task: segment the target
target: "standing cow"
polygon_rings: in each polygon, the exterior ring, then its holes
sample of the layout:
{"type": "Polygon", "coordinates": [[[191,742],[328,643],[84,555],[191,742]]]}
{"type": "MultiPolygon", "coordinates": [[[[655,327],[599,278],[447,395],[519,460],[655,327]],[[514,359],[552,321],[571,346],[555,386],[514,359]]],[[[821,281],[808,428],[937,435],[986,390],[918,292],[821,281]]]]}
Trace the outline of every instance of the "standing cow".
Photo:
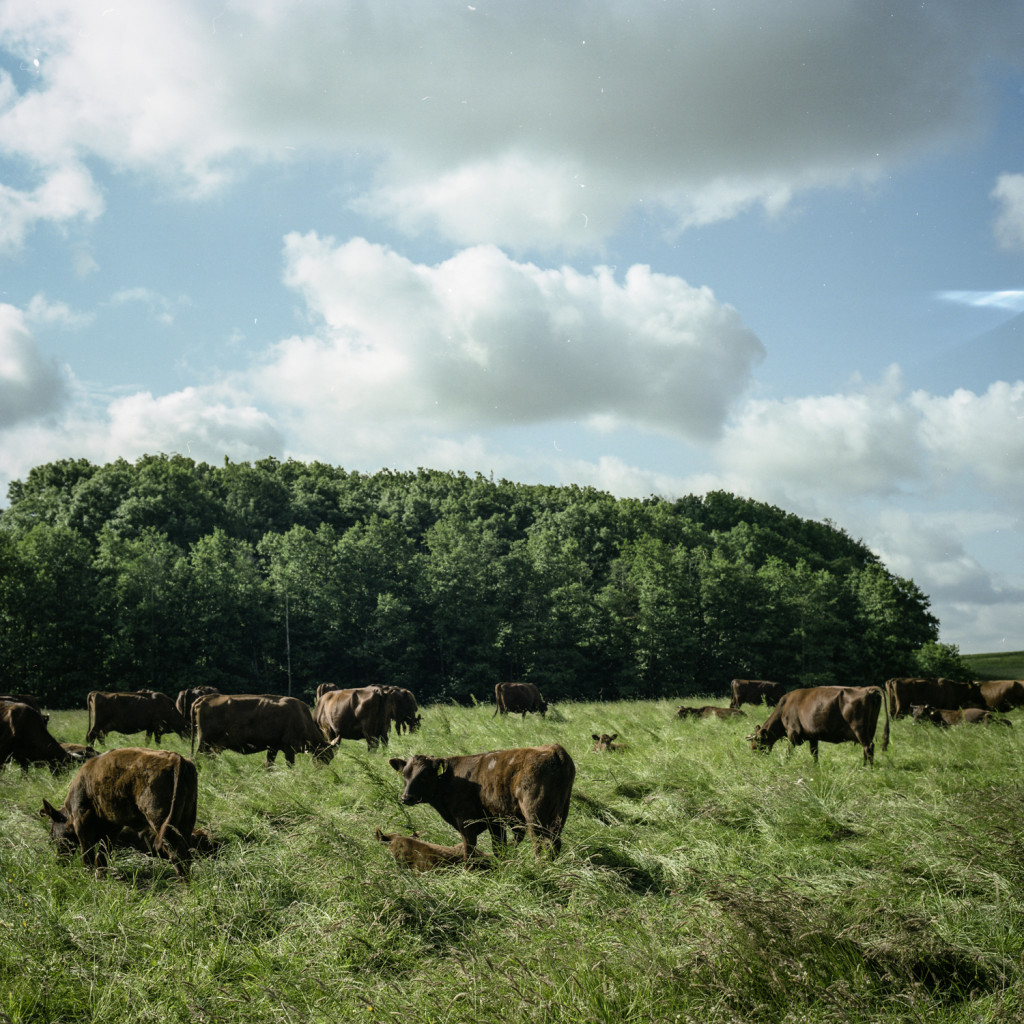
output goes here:
{"type": "MultiPolygon", "coordinates": [[[[771,749],[775,742],[785,735],[793,746],[808,741],[813,758],[817,762],[819,742],[838,743],[852,740],[862,746],[865,764],[873,764],[875,732],[879,713],[885,703],[884,694],[879,687],[853,687],[825,686],[790,691],[785,694],[767,720],[749,736],[752,750],[771,749]]],[[[882,750],[887,750],[889,739],[889,718],[887,710],[882,750]]]]}
{"type": "Polygon", "coordinates": [[[524,720],[527,712],[539,712],[543,718],[549,705],[543,698],[537,686],[531,683],[521,683],[505,682],[496,684],[495,691],[495,698],[496,708],[492,718],[498,714],[517,713],[521,712],[524,720]]]}
{"type": "Polygon", "coordinates": [[[541,841],[549,842],[557,855],[561,847],[561,833],[566,822],[575,774],[574,762],[563,747],[555,745],[505,750],[443,758],[416,755],[409,759],[391,758],[389,764],[403,776],[405,784],[400,800],[406,806],[429,803],[462,837],[467,859],[472,855],[478,836],[486,829],[491,837],[492,848],[496,851],[505,845],[505,826],[511,827],[517,843],[528,833],[537,851],[541,841]]]}
{"type": "Polygon", "coordinates": [[[328,691],[322,694],[314,710],[314,721],[328,742],[334,747],[343,739],[365,740],[369,751],[375,750],[381,744],[387,747],[394,699],[380,687],[369,687],[328,691]]]}
{"type": "Polygon", "coordinates": [[[770,707],[777,706],[787,689],[783,683],[765,680],[741,679],[732,679],[731,684],[731,699],[729,707],[733,709],[739,709],[743,703],[758,705],[763,702],[770,707]]]}
{"type": "Polygon", "coordinates": [[[891,718],[900,718],[910,714],[913,705],[926,705],[946,709],[955,709],[964,707],[987,708],[980,683],[972,682],[959,682],[946,678],[909,677],[888,679],[885,685],[891,718]]]}
{"type": "Polygon", "coordinates": [[[73,780],[62,808],[58,810],[44,800],[40,815],[50,818],[50,833],[61,854],[67,855],[80,848],[84,863],[100,869],[106,866],[106,852],[126,828],[142,837],[154,851],[168,857],[179,875],[186,874],[191,857],[189,842],[196,821],[198,793],[198,777],[195,764],[174,752],[120,747],[85,762],[73,780]]]}
{"type": "Polygon", "coordinates": [[[181,690],[177,693],[175,704],[176,709],[187,723],[191,718],[191,707],[199,697],[211,694],[216,694],[220,691],[211,686],[201,685],[181,690]]]}
{"type": "Polygon", "coordinates": [[[159,744],[164,733],[175,732],[183,739],[189,739],[189,725],[166,694],[153,691],[121,692],[91,691],[87,698],[88,720],[89,727],[84,744],[103,743],[108,732],[119,732],[125,734],[144,732],[147,739],[159,744]]]}
{"type": "Polygon", "coordinates": [[[396,734],[401,735],[406,729],[410,733],[416,732],[420,727],[422,719],[418,712],[418,705],[415,695],[408,689],[395,686],[386,686],[382,688],[391,701],[391,713],[395,726],[396,734]]]}
{"type": "Polygon", "coordinates": [[[980,689],[986,705],[990,710],[1005,712],[1017,707],[1024,706],[1024,681],[1018,680],[993,680],[980,683],[980,689]]]}
{"type": "Polygon", "coordinates": [[[266,767],[272,765],[279,750],[283,753],[288,764],[293,765],[296,753],[310,752],[317,761],[328,762],[333,758],[334,750],[314,722],[308,706],[298,698],[270,695],[214,695],[201,696],[192,706],[192,752],[215,752],[226,749],[245,754],[266,751],[266,767]]]}

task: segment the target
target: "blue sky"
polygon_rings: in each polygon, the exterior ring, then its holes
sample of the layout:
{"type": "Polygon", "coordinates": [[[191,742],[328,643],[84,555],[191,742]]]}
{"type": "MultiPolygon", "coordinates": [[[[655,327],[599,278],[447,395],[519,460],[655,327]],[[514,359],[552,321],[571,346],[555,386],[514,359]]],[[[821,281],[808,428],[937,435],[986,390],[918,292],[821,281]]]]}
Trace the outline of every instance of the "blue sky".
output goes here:
{"type": "Polygon", "coordinates": [[[1017,2],[669,2],[369,3],[254,0],[234,3],[7,0],[0,10],[0,492],[35,465],[67,456],[105,461],[178,450],[199,459],[316,458],[353,469],[439,467],[533,482],[592,484],[620,495],[676,495],[721,487],[843,526],[930,594],[946,640],[968,652],[1024,648],[1024,319],[1024,101],[1024,8],[1017,2]]]}

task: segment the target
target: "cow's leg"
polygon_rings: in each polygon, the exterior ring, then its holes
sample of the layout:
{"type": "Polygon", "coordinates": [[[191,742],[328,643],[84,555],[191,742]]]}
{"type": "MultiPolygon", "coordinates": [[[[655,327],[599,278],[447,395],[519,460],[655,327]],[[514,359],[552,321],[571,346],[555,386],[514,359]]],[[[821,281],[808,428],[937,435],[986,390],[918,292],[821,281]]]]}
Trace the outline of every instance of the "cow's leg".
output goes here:
{"type": "MultiPolygon", "coordinates": [[[[487,828],[491,838],[492,850],[496,853],[504,851],[507,843],[507,839],[505,829],[503,825],[500,821],[492,820],[487,821],[487,828]]],[[[467,845],[466,853],[468,859],[470,849],[467,845]]]]}
{"type": "Polygon", "coordinates": [[[289,766],[293,766],[295,762],[295,750],[290,747],[283,749],[286,762],[289,766]]]}
{"type": "Polygon", "coordinates": [[[265,765],[268,768],[274,764],[277,752],[277,748],[271,748],[267,750],[265,765]]]}
{"type": "Polygon", "coordinates": [[[874,745],[873,741],[866,744],[862,744],[864,755],[864,763],[869,766],[873,767],[874,745]]]}
{"type": "Polygon", "coordinates": [[[814,739],[809,741],[809,747],[814,761],[817,762],[818,760],[818,740],[814,739]]]}
{"type": "Polygon", "coordinates": [[[106,830],[93,811],[87,810],[78,816],[75,822],[75,830],[78,838],[82,856],[83,864],[93,868],[97,873],[107,866],[106,845],[102,842],[106,837],[106,830]]]}

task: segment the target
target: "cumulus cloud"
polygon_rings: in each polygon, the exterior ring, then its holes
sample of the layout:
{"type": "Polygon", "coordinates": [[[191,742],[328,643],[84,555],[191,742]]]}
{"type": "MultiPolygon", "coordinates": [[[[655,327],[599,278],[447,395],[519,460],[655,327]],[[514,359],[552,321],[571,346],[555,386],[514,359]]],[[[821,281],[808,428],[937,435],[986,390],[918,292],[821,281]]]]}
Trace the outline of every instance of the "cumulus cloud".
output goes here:
{"type": "Polygon", "coordinates": [[[606,267],[585,275],[567,267],[554,270],[514,261],[490,245],[470,248],[435,266],[419,265],[386,248],[357,238],[340,245],[316,235],[291,234],[285,242],[285,281],[303,295],[317,330],[279,343],[257,377],[259,389],[276,403],[338,419],[388,420],[392,417],[448,429],[598,418],[696,438],[715,436],[730,405],[748,385],[753,364],[763,356],[762,345],[732,308],[717,301],[711,291],[636,264],[619,279],[606,267]]]}
{"type": "Polygon", "coordinates": [[[1024,249],[1024,174],[1005,174],[1000,176],[991,196],[998,201],[1000,207],[995,223],[995,234],[1000,245],[1007,249],[1024,249]]]}
{"type": "MultiPolygon", "coordinates": [[[[76,165],[67,165],[47,172],[38,187],[28,190],[20,190],[0,183],[0,253],[14,251],[22,245],[26,237],[39,221],[45,221],[63,224],[74,219],[94,220],[103,211],[103,200],[91,177],[85,169],[76,165]]],[[[4,117],[0,113],[0,125],[4,117]]]]}
{"type": "Polygon", "coordinates": [[[61,368],[42,354],[33,336],[26,326],[23,313],[12,305],[0,304],[0,432],[19,423],[39,418],[60,409],[66,398],[65,378],[61,368]]]}
{"type": "Polygon", "coordinates": [[[358,156],[376,172],[376,181],[362,195],[363,206],[415,230],[430,227],[465,245],[487,240],[502,245],[596,246],[639,201],[660,204],[683,226],[728,217],[756,203],[776,212],[799,189],[871,179],[900,161],[970,131],[985,95],[983,72],[992,60],[1015,58],[1012,41],[1024,22],[1024,10],[1012,0],[891,5],[799,0],[767,9],[762,2],[661,4],[568,0],[555,10],[539,0],[496,6],[455,2],[367,5],[356,1],[298,5],[286,0],[225,4],[215,14],[200,0],[122,5],[99,11],[76,0],[8,0],[0,14],[0,43],[25,69],[0,81],[0,149],[48,173],[92,159],[161,176],[175,187],[203,194],[232,179],[244,160],[291,159],[297,151],[358,156]]]}

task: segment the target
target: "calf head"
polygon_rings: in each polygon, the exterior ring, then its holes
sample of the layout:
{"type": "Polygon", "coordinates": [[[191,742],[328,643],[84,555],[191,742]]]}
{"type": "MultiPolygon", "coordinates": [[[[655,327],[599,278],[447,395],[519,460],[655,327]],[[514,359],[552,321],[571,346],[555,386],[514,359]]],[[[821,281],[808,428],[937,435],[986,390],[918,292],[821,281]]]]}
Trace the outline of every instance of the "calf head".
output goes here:
{"type": "Polygon", "coordinates": [[[70,857],[79,846],[77,833],[72,823],[64,812],[55,808],[44,798],[43,806],[39,812],[40,816],[50,819],[50,835],[60,855],[70,857]]]}
{"type": "Polygon", "coordinates": [[[617,745],[614,744],[618,734],[592,734],[594,742],[594,751],[604,751],[617,749],[617,745]]]}
{"type": "Polygon", "coordinates": [[[438,793],[440,786],[445,778],[451,776],[451,768],[446,759],[429,757],[422,755],[414,755],[411,759],[391,758],[389,762],[392,768],[401,773],[406,785],[399,799],[403,805],[412,805],[431,802],[438,793]]]}
{"type": "Polygon", "coordinates": [[[930,705],[912,705],[911,709],[913,722],[929,722],[940,727],[948,725],[938,709],[930,705]]]}

